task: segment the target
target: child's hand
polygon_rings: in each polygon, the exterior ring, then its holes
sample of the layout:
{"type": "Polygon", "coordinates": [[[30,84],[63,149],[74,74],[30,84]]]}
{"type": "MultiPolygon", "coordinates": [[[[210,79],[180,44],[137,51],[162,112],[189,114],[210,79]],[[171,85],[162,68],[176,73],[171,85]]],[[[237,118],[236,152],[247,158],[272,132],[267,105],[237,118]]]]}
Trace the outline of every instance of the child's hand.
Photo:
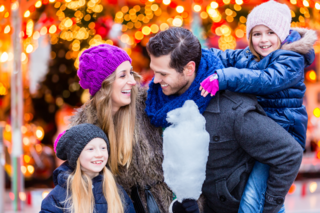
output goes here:
{"type": "Polygon", "coordinates": [[[201,90],[201,94],[204,98],[205,97],[210,93],[212,97],[213,96],[215,95],[218,90],[219,92],[219,85],[218,76],[215,72],[215,74],[209,76],[204,80],[201,82],[199,90],[201,90]]]}
{"type": "Polygon", "coordinates": [[[205,97],[210,93],[208,92],[204,89],[203,89],[201,85],[199,89],[201,92],[201,96],[205,97]]]}

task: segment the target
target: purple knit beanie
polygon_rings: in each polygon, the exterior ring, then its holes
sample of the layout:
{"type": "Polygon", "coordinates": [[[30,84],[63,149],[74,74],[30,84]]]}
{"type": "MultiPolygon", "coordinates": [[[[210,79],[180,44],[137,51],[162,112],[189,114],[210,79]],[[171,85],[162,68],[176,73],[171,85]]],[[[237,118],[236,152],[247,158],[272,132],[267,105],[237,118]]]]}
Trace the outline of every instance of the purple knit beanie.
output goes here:
{"type": "Polygon", "coordinates": [[[116,70],[119,65],[126,61],[132,61],[128,54],[123,50],[115,46],[106,44],[102,44],[88,49],[83,52],[79,59],[79,68],[77,74],[80,80],[79,82],[80,86],[84,89],[89,89],[90,96],[94,96],[101,87],[103,81],[116,70]]]}
{"type": "Polygon", "coordinates": [[[264,25],[268,27],[275,32],[282,43],[289,34],[292,17],[291,16],[291,12],[289,8],[286,4],[282,4],[271,0],[261,4],[255,7],[249,14],[247,18],[246,29],[247,37],[248,41],[250,32],[255,26],[260,25],[264,25]]]}

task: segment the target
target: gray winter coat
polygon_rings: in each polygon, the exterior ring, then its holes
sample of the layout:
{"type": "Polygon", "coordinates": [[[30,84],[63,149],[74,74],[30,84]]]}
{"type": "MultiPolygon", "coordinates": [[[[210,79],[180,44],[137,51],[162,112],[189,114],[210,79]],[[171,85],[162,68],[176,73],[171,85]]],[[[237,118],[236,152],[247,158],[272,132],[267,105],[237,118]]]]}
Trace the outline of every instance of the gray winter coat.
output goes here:
{"type": "Polygon", "coordinates": [[[209,157],[207,165],[206,176],[202,191],[206,199],[205,210],[206,213],[237,213],[240,200],[250,173],[254,164],[255,159],[270,166],[269,177],[267,184],[266,198],[263,213],[277,213],[280,209],[284,201],[286,195],[298,172],[302,158],[303,151],[301,147],[289,133],[271,119],[267,117],[261,106],[257,102],[256,97],[248,95],[234,93],[229,91],[220,91],[212,100],[203,114],[206,119],[206,129],[210,135],[209,157]]]}

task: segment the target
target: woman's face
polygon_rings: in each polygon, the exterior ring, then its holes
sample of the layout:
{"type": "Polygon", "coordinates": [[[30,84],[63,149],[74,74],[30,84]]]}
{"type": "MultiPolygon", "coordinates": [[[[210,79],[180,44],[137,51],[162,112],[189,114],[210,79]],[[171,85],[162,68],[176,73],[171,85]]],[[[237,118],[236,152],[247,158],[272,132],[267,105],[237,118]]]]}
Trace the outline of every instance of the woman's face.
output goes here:
{"type": "Polygon", "coordinates": [[[255,26],[252,30],[252,44],[256,52],[262,56],[263,57],[267,56],[267,55],[276,50],[279,49],[280,45],[280,40],[278,36],[269,28],[263,25],[257,25],[259,26],[255,26]]]}
{"type": "Polygon", "coordinates": [[[111,97],[113,109],[112,108],[114,115],[119,109],[119,108],[130,104],[131,102],[131,92],[132,88],[136,85],[136,82],[133,75],[132,67],[129,61],[126,61],[119,65],[115,71],[115,80],[112,85],[112,92],[111,97]]]}
{"type": "Polygon", "coordinates": [[[93,178],[97,176],[107,164],[108,156],[107,144],[106,143],[103,138],[94,138],[88,143],[82,151],[79,157],[81,168],[81,170],[91,178],[93,178]]]}

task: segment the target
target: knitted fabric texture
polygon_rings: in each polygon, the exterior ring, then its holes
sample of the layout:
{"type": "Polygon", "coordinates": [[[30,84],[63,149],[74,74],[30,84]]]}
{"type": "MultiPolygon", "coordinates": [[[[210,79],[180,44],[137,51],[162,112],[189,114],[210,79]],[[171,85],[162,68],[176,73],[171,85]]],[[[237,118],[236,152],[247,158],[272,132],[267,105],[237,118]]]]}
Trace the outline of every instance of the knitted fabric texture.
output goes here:
{"type": "Polygon", "coordinates": [[[219,58],[212,52],[206,49],[202,49],[202,55],[199,67],[197,71],[196,76],[193,82],[186,92],[180,95],[174,95],[166,96],[162,91],[160,84],[154,84],[154,79],[150,82],[146,104],[146,108],[145,110],[152,124],[158,127],[168,127],[169,125],[166,120],[168,112],[174,109],[178,108],[182,106],[186,100],[193,100],[199,108],[200,112],[202,114],[208,105],[212,98],[211,96],[203,97],[201,96],[201,92],[199,89],[200,83],[208,76],[213,73],[218,69],[224,68],[219,58]]]}
{"type": "Polygon", "coordinates": [[[264,25],[268,27],[275,32],[282,43],[289,34],[291,22],[291,12],[289,8],[286,4],[282,4],[271,0],[258,6],[254,8],[248,16],[246,26],[247,39],[249,40],[250,31],[257,25],[264,25]]]}
{"type": "Polygon", "coordinates": [[[97,91],[101,88],[102,82],[116,70],[119,65],[128,60],[131,64],[131,59],[125,51],[115,46],[110,45],[106,44],[100,44],[100,45],[90,48],[84,51],[81,56],[79,60],[79,68],[77,73],[80,80],[79,85],[84,89],[89,89],[90,96],[94,96],[97,91]]]}
{"type": "Polygon", "coordinates": [[[92,124],[85,123],[70,128],[61,136],[57,144],[56,149],[56,154],[59,159],[63,160],[67,160],[69,164],[72,168],[76,168],[76,163],[81,153],[84,148],[92,139],[96,138],[100,138],[104,140],[107,144],[108,154],[110,154],[110,146],[109,141],[107,137],[103,131],[98,127],[92,124]]]}

